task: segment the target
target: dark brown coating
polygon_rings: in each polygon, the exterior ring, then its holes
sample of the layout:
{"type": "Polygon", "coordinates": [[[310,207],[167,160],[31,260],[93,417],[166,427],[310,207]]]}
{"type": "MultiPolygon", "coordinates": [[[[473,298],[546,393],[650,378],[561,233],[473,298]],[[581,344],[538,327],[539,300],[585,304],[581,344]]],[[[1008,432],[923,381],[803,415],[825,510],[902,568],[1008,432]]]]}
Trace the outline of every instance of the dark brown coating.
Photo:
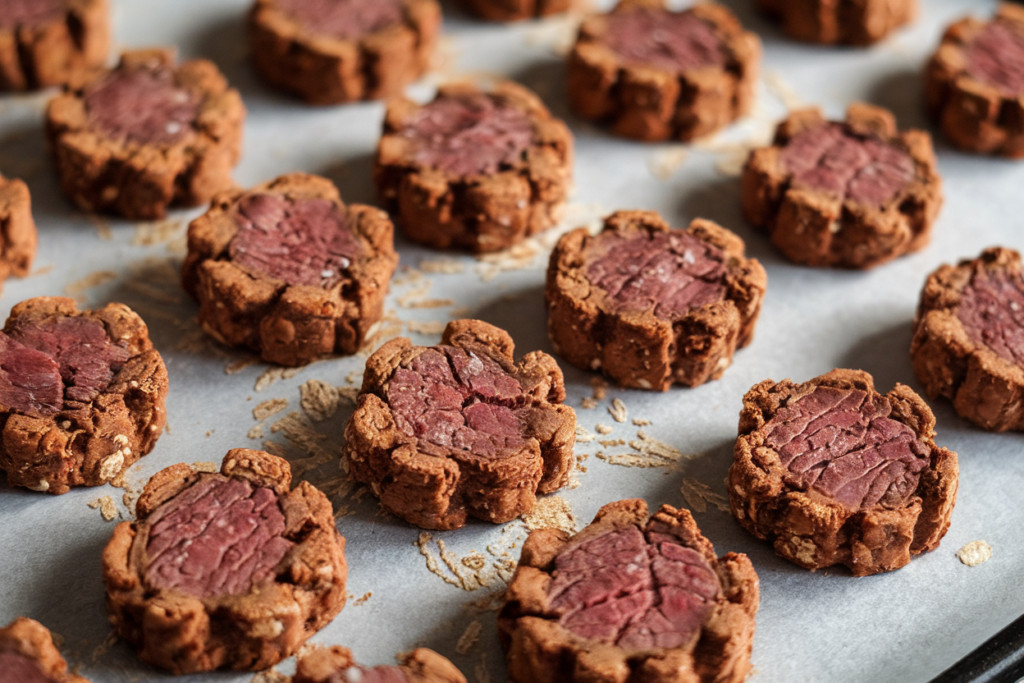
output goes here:
{"type": "Polygon", "coordinates": [[[505,594],[505,601],[498,618],[499,635],[505,649],[510,681],[520,683],[738,683],[745,679],[751,668],[749,661],[759,600],[759,578],[746,555],[729,553],[717,559],[712,544],[702,535],[690,513],[665,504],[652,516],[643,500],[633,498],[604,505],[591,524],[573,537],[553,528],[533,531],[525,542],[517,570],[505,594]],[[561,624],[559,612],[553,607],[549,589],[558,576],[555,566],[556,557],[564,550],[601,535],[630,527],[674,538],[679,545],[697,552],[718,578],[719,588],[694,636],[676,647],[627,648],[578,635],[561,624]]]}
{"type": "Polygon", "coordinates": [[[35,257],[37,245],[37,232],[31,210],[31,196],[27,185],[21,179],[10,179],[0,176],[0,292],[3,280],[12,276],[23,277],[28,275],[35,257]]]}
{"type": "Polygon", "coordinates": [[[345,683],[354,679],[366,683],[396,683],[400,681],[407,683],[467,683],[465,676],[446,658],[430,649],[421,647],[400,655],[401,666],[380,666],[368,669],[358,665],[347,648],[339,646],[332,646],[328,648],[316,648],[299,657],[292,683],[345,683]],[[351,671],[359,672],[361,676],[352,675],[351,671]]]}
{"type": "Polygon", "coordinates": [[[686,230],[672,230],[657,213],[645,211],[619,211],[605,218],[602,235],[613,233],[626,239],[644,236],[687,234],[719,251],[724,269],[720,282],[721,297],[683,312],[657,316],[654,307],[626,308],[614,305],[606,291],[593,282],[587,271],[594,258],[587,255],[597,240],[581,227],[561,237],[549,260],[545,293],[548,315],[548,333],[556,352],[576,367],[599,371],[624,386],[665,391],[674,383],[692,387],[720,377],[731,362],[735,350],[750,344],[767,285],[767,275],[758,261],[744,257],[744,243],[738,236],[710,221],[696,218],[686,230]]]}
{"type": "MultiPolygon", "coordinates": [[[[687,11],[712,27],[720,42],[724,57],[724,63],[680,72],[626,62],[606,43],[609,15],[598,15],[583,21],[568,61],[568,97],[573,110],[581,117],[607,124],[616,135],[646,141],[673,139],[688,141],[717,131],[747,113],[753,104],[761,57],[761,43],[755,34],[744,30],[734,15],[724,6],[711,3],[698,3],[687,11]]],[[[612,11],[612,15],[648,9],[663,10],[663,0],[622,0],[612,11]]]]}
{"type": "Polygon", "coordinates": [[[489,21],[502,22],[518,21],[538,17],[543,17],[566,12],[572,8],[573,0],[460,0],[459,5],[476,17],[489,21]]]}
{"type": "Polygon", "coordinates": [[[792,175],[783,162],[786,145],[796,136],[804,132],[831,125],[817,108],[796,111],[778,125],[773,144],[753,151],[746,162],[741,179],[741,196],[744,215],[749,222],[768,233],[772,242],[786,258],[796,263],[813,266],[867,269],[925,247],[930,240],[931,228],[942,205],[942,187],[930,134],[915,129],[898,133],[894,116],[886,110],[865,104],[849,106],[843,127],[851,135],[899,150],[912,164],[909,180],[880,205],[862,202],[819,189],[793,186],[792,175]]]}
{"type": "Polygon", "coordinates": [[[876,0],[755,0],[762,11],[781,19],[785,33],[796,40],[813,43],[864,46],[872,44],[882,39],[894,30],[915,20],[918,12],[918,0],[887,0],[883,2],[876,0]]]}
{"type": "Polygon", "coordinates": [[[291,489],[291,472],[287,461],[259,450],[233,449],[224,457],[220,474],[197,473],[182,463],[157,472],[148,482],[137,502],[137,521],[119,523],[103,553],[103,574],[110,620],[119,637],[137,648],[141,660],[179,675],[220,669],[263,670],[294,654],[306,640],[332,620],[345,605],[347,569],[344,554],[345,539],[336,531],[331,502],[317,489],[304,480],[291,489]],[[247,592],[200,597],[181,590],[150,585],[148,546],[152,517],[186,491],[213,478],[242,480],[252,487],[272,489],[284,521],[283,537],[289,541],[287,551],[273,569],[273,576],[252,586],[247,592]]]}
{"type": "MultiPolygon", "coordinates": [[[[24,667],[31,667],[31,670],[47,679],[47,683],[89,683],[87,679],[69,672],[66,662],[55,645],[50,631],[37,621],[24,617],[18,617],[5,627],[0,628],[0,658],[9,657],[20,659],[18,664],[24,667]]],[[[13,676],[14,683],[20,683],[18,676],[20,671],[5,667],[4,676],[13,676]]]]}
{"type": "Polygon", "coordinates": [[[42,17],[41,21],[15,26],[3,25],[0,29],[0,92],[34,90],[68,83],[79,78],[90,70],[100,67],[105,63],[110,46],[110,9],[108,0],[60,0],[55,15],[42,17]]]}
{"type": "Polygon", "coordinates": [[[230,88],[216,66],[208,60],[194,60],[175,65],[173,50],[141,50],[123,53],[117,69],[93,71],[90,77],[69,85],[66,92],[51,100],[46,111],[46,131],[64,194],[86,211],[118,214],[132,220],[162,219],[170,205],[194,206],[207,202],[218,192],[233,185],[231,172],[240,157],[245,109],[238,91],[230,88]],[[107,135],[92,122],[85,100],[91,88],[112,74],[122,74],[138,69],[165,69],[170,69],[175,85],[188,92],[198,103],[196,117],[190,126],[172,142],[148,143],[107,135]]]}
{"type": "Polygon", "coordinates": [[[340,37],[317,32],[279,7],[279,0],[257,0],[249,13],[249,39],[251,59],[258,73],[273,86],[296,95],[311,104],[324,105],[400,96],[406,86],[428,71],[440,30],[441,10],[436,0],[401,0],[401,22],[355,37],[340,37]]]}
{"type": "Polygon", "coordinates": [[[443,98],[477,98],[484,94],[499,106],[521,111],[528,120],[533,133],[520,158],[505,164],[492,173],[460,174],[418,162],[412,143],[401,133],[424,106],[405,98],[389,102],[374,167],[374,179],[381,199],[404,233],[412,240],[438,249],[459,248],[479,253],[501,250],[554,225],[559,218],[571,184],[573,146],[571,133],[563,122],[553,117],[538,97],[524,87],[503,81],[487,91],[465,83],[440,86],[435,102],[443,98]]]}
{"type": "Polygon", "coordinates": [[[230,189],[215,197],[209,210],[190,224],[188,234],[188,254],[181,270],[184,289],[200,303],[199,321],[202,328],[227,346],[253,349],[266,361],[291,366],[302,365],[334,353],[353,354],[361,347],[370,328],[381,319],[388,283],[399,261],[393,245],[393,225],[384,212],[366,205],[344,205],[335,186],[326,178],[294,172],[248,190],[230,189]],[[233,260],[230,247],[240,229],[236,218],[241,201],[263,193],[295,200],[318,199],[330,201],[347,219],[346,228],[362,250],[341,273],[337,273],[328,287],[292,284],[233,260]]]}
{"type": "MultiPolygon", "coordinates": [[[[514,343],[507,332],[478,320],[458,320],[448,323],[439,347],[416,347],[406,338],[391,339],[368,359],[357,407],[346,428],[344,454],[354,479],[368,484],[385,509],[414,525],[432,529],[462,528],[468,516],[502,524],[535,509],[536,495],[550,493],[567,485],[574,462],[575,412],[560,402],[565,398],[564,377],[553,357],[539,351],[530,352],[518,363],[513,362],[514,343]],[[402,430],[390,391],[397,373],[448,348],[475,360],[484,359],[498,379],[517,383],[519,394],[511,405],[518,432],[507,447],[490,454],[456,444],[441,445],[402,430]]],[[[482,400],[478,392],[475,406],[498,405],[482,400]]]]}
{"type": "MultiPolygon", "coordinates": [[[[969,70],[969,51],[972,43],[989,25],[999,22],[1024,39],[1024,7],[1008,3],[1000,5],[993,20],[986,22],[971,18],[961,19],[947,28],[937,50],[928,62],[925,72],[925,104],[930,116],[937,121],[944,136],[957,147],[967,151],[1016,158],[1024,157],[1024,104],[1019,93],[1010,93],[980,79],[969,70]]],[[[1019,56],[1013,58],[1019,70],[1019,56]]]]}
{"type": "MultiPolygon", "coordinates": [[[[803,383],[764,381],[755,386],[744,396],[734,457],[728,478],[731,511],[742,526],[759,538],[771,542],[778,555],[802,567],[813,570],[844,564],[857,577],[898,569],[908,563],[912,556],[935,549],[948,529],[958,487],[958,455],[934,444],[935,417],[925,402],[909,388],[898,383],[887,395],[876,393],[871,375],[860,370],[835,370],[803,383]],[[791,409],[801,399],[812,398],[821,387],[826,391],[857,392],[888,415],[881,419],[903,438],[910,437],[921,452],[919,469],[908,478],[911,488],[893,486],[877,503],[853,505],[839,497],[823,494],[816,486],[796,485],[781,458],[782,450],[769,445],[769,424],[782,410],[791,409]]],[[[819,432],[819,438],[828,438],[829,426],[819,432]]],[[[875,436],[869,429],[869,439],[875,436]]]]}
{"type": "MultiPolygon", "coordinates": [[[[1013,359],[999,353],[967,330],[959,313],[967,291],[976,275],[993,275],[1021,283],[1021,256],[1016,250],[997,247],[986,249],[977,259],[961,261],[957,266],[943,265],[929,276],[922,291],[914,326],[911,356],[916,375],[930,398],[950,398],[957,413],[982,428],[991,431],[1024,430],[1024,367],[1013,359]]],[[[1006,301],[1004,307],[1018,305],[1016,301],[1006,301]]]]}
{"type": "Polygon", "coordinates": [[[97,486],[109,482],[152,450],[163,431],[166,420],[165,402],[168,390],[168,375],[161,356],[153,347],[144,321],[124,304],[113,303],[94,311],[79,311],[72,299],[57,297],[39,297],[15,304],[3,330],[8,333],[17,328],[81,317],[101,323],[110,342],[124,349],[126,359],[107,385],[90,401],[65,400],[61,409],[31,416],[8,405],[0,405],[3,423],[0,468],[6,470],[8,484],[55,494],[67,493],[72,486],[97,486]]]}

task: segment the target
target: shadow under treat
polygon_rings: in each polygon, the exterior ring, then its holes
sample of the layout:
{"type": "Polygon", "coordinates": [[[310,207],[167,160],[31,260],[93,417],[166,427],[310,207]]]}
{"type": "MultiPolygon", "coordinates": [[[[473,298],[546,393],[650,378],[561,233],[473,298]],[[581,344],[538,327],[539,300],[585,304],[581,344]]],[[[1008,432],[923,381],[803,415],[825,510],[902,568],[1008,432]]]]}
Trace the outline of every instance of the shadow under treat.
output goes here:
{"type": "Polygon", "coordinates": [[[897,117],[897,125],[900,130],[919,129],[930,132],[934,139],[938,136],[926,114],[924,107],[923,82],[923,67],[915,70],[908,69],[892,72],[881,78],[871,89],[868,96],[868,101],[891,111],[897,117]]]}
{"type": "Polygon", "coordinates": [[[905,384],[924,397],[923,389],[917,382],[912,365],[909,351],[913,335],[912,323],[909,319],[903,322],[893,325],[859,339],[841,356],[840,367],[863,370],[871,374],[874,379],[876,390],[883,394],[887,393],[898,383],[905,384]]]}
{"type": "Polygon", "coordinates": [[[765,265],[788,264],[771,244],[768,234],[757,230],[744,219],[741,208],[740,185],[740,178],[719,178],[701,185],[691,186],[682,199],[680,209],[683,216],[687,217],[687,225],[672,226],[678,228],[686,228],[690,219],[701,218],[710,220],[733,232],[743,239],[746,246],[745,253],[748,258],[755,258],[765,265]]]}
{"type": "Polygon", "coordinates": [[[347,205],[355,203],[380,207],[378,200],[376,186],[373,179],[373,173],[375,154],[371,153],[362,153],[318,170],[317,174],[329,179],[338,188],[342,201],[347,205]]]}

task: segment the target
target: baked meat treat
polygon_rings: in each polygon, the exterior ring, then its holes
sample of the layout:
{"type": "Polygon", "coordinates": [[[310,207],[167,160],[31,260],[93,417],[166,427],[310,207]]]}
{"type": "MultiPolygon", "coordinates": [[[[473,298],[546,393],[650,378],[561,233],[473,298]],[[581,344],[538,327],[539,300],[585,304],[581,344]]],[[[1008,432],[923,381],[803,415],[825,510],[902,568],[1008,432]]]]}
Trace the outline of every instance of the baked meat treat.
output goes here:
{"type": "Polygon", "coordinates": [[[182,268],[183,287],[200,305],[198,318],[203,329],[225,345],[253,349],[266,361],[293,367],[336,353],[354,354],[362,345],[370,328],[382,318],[384,298],[399,259],[393,245],[393,224],[382,210],[360,204],[345,205],[330,180],[317,176],[294,172],[248,190],[232,189],[215,196],[210,209],[188,226],[188,254],[182,268]]]}
{"type": "Polygon", "coordinates": [[[569,11],[573,5],[573,0],[460,0],[459,5],[468,12],[477,17],[488,21],[503,22],[509,22],[548,16],[569,11]]]}
{"type": "Polygon", "coordinates": [[[571,107],[582,118],[608,124],[616,135],[647,141],[671,139],[689,140],[713,133],[746,114],[753,104],[761,57],[761,43],[755,34],[744,30],[733,14],[723,6],[703,1],[684,11],[667,10],[662,0],[622,0],[610,13],[593,16],[583,21],[568,60],[568,96],[571,107]]]}
{"type": "Polygon", "coordinates": [[[389,102],[373,174],[381,199],[406,235],[416,242],[440,249],[455,247],[477,252],[499,251],[557,223],[571,183],[572,163],[572,136],[565,124],[551,115],[538,97],[518,84],[503,82],[486,91],[465,83],[442,85],[433,101],[422,106],[404,98],[389,102]]]}
{"type": "Polygon", "coordinates": [[[110,10],[108,0],[3,0],[0,4],[0,91],[24,91],[65,84],[79,77],[90,69],[102,66],[106,59],[110,45],[110,10]]]}
{"type": "Polygon", "coordinates": [[[399,96],[405,87],[428,70],[440,30],[441,10],[437,0],[256,0],[249,14],[249,38],[251,59],[256,70],[270,85],[298,96],[310,104],[326,105],[399,96]]]}
{"type": "Polygon", "coordinates": [[[717,559],[711,543],[702,535],[690,513],[665,504],[652,516],[643,500],[633,498],[604,505],[591,524],[572,537],[557,529],[539,529],[528,536],[498,619],[499,635],[505,648],[510,680],[516,683],[700,683],[739,683],[747,677],[759,599],[759,578],[746,555],[731,553],[717,559]]]}
{"type": "Polygon", "coordinates": [[[291,471],[287,461],[259,450],[233,449],[226,454],[219,473],[198,473],[183,463],[159,471],[147,484],[137,502],[137,521],[119,523],[103,554],[103,574],[111,623],[119,637],[137,648],[140,659],[178,675],[219,669],[263,670],[294,654],[305,641],[332,620],[344,607],[347,570],[344,554],[345,539],[336,531],[331,502],[319,490],[304,480],[291,490],[291,471]]]}
{"type": "Polygon", "coordinates": [[[915,555],[935,549],[948,529],[958,487],[958,455],[934,444],[935,417],[922,398],[901,383],[885,395],[878,393],[868,372],[838,369],[803,383],[764,381],[754,386],[744,397],[734,458],[728,477],[731,511],[741,525],[760,539],[771,541],[777,555],[810,570],[845,564],[856,577],[902,568],[915,555]]]}
{"type": "Polygon", "coordinates": [[[1024,157],[1024,34],[1024,6],[1002,3],[991,21],[986,22],[972,18],[965,18],[951,25],[944,34],[939,48],[930,59],[925,72],[925,102],[930,115],[937,120],[945,137],[956,146],[964,150],[1016,158],[1024,157]]]}
{"type": "Polygon", "coordinates": [[[881,2],[866,0],[755,0],[762,11],[781,19],[784,32],[796,40],[813,43],[866,46],[881,40],[897,29],[914,21],[918,13],[918,0],[888,0],[881,2]]]}
{"type": "Polygon", "coordinates": [[[446,658],[427,648],[418,648],[399,656],[402,666],[378,666],[369,668],[358,665],[347,648],[333,645],[329,648],[316,648],[298,658],[295,675],[291,683],[347,683],[353,681],[360,683],[467,683],[465,676],[446,658]]]}
{"type": "Polygon", "coordinates": [[[931,398],[942,396],[952,400],[956,413],[989,431],[1024,430],[1024,280],[1019,252],[1010,249],[997,247],[984,250],[975,260],[963,260],[957,266],[943,265],[929,276],[924,287],[915,319],[911,355],[916,376],[931,398]]]}
{"type": "Polygon", "coordinates": [[[11,276],[23,277],[28,275],[35,257],[37,245],[37,232],[31,209],[31,197],[28,187],[22,180],[5,178],[0,174],[0,291],[2,291],[3,280],[11,276]]]}
{"type": "Polygon", "coordinates": [[[51,100],[46,111],[46,129],[63,192],[85,211],[115,213],[134,220],[162,219],[169,205],[195,206],[208,201],[215,193],[233,185],[231,171],[240,156],[245,109],[238,91],[230,88],[212,61],[194,60],[176,65],[173,50],[143,50],[124,53],[116,69],[96,71],[85,83],[70,85],[65,92],[51,100]]]}
{"type": "Polygon", "coordinates": [[[827,121],[817,107],[794,112],[778,125],[772,146],[753,150],[744,167],[741,181],[742,207],[747,220],[770,235],[771,241],[788,260],[809,266],[867,269],[926,246],[942,203],[941,182],[929,133],[915,129],[898,133],[894,116],[884,109],[862,104],[850,105],[844,122],[827,121]]]}
{"type": "Polygon", "coordinates": [[[686,230],[670,228],[657,213],[646,211],[618,211],[605,219],[603,231],[594,237],[585,227],[563,235],[550,256],[545,292],[549,335],[556,352],[577,367],[600,371],[623,386],[665,391],[674,383],[692,387],[720,377],[731,363],[734,351],[750,343],[767,284],[766,272],[757,260],[745,258],[742,238],[710,221],[696,218],[686,230]]]}
{"type": "Polygon", "coordinates": [[[407,338],[396,338],[385,344],[368,359],[356,409],[346,428],[344,451],[353,478],[368,485],[387,511],[423,529],[452,529],[464,526],[467,515],[501,524],[534,510],[536,495],[550,493],[566,485],[574,465],[575,412],[560,402],[565,398],[564,378],[554,359],[541,351],[529,352],[518,364],[513,362],[514,343],[507,332],[478,320],[458,320],[448,323],[438,347],[416,347],[407,338]]]}
{"type": "Polygon", "coordinates": [[[79,311],[71,298],[37,297],[15,305],[0,335],[0,468],[6,471],[8,484],[57,495],[68,492],[72,486],[97,486],[111,481],[151,450],[165,427],[168,375],[160,354],[153,348],[145,322],[124,304],[112,303],[94,311],[79,311]]]}
{"type": "Polygon", "coordinates": [[[88,683],[87,679],[68,672],[67,664],[55,645],[50,631],[34,620],[24,617],[18,617],[5,627],[0,628],[0,670],[5,681],[13,683],[88,683]]]}

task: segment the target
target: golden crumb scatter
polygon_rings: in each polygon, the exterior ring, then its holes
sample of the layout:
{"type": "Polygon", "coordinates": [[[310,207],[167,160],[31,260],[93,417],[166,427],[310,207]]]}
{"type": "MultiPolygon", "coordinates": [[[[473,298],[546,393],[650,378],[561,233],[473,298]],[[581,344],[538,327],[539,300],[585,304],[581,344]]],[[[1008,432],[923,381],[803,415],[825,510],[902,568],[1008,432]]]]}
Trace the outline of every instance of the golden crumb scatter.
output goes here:
{"type": "Polygon", "coordinates": [[[399,296],[396,300],[397,305],[402,308],[414,309],[440,308],[454,305],[454,301],[447,299],[437,299],[427,298],[427,295],[432,287],[433,283],[429,280],[424,279],[420,284],[399,296]]]}
{"type": "Polygon", "coordinates": [[[678,463],[685,456],[682,452],[668,444],[647,434],[638,429],[637,439],[629,440],[628,445],[636,452],[611,454],[603,452],[595,454],[600,459],[613,465],[643,468],[668,467],[678,463]]]}
{"type": "Polygon", "coordinates": [[[482,281],[489,281],[503,272],[519,270],[529,267],[541,252],[540,245],[535,235],[502,251],[477,255],[478,262],[474,269],[482,281]]]}
{"type": "Polygon", "coordinates": [[[55,264],[49,264],[47,265],[38,267],[32,270],[28,277],[34,277],[41,276],[51,273],[55,268],[55,264]]]}
{"type": "Polygon", "coordinates": [[[99,509],[102,517],[106,521],[111,521],[118,517],[119,513],[115,503],[111,496],[104,496],[88,503],[88,507],[95,509],[99,509]]]}
{"type": "Polygon", "coordinates": [[[302,370],[302,368],[293,368],[276,367],[265,370],[257,379],[254,388],[256,392],[262,391],[270,386],[279,380],[286,380],[292,378],[302,370]]]}
{"type": "Polygon", "coordinates": [[[290,402],[284,398],[274,398],[262,402],[255,407],[252,412],[254,419],[261,421],[286,409],[290,402]]]}
{"type": "Polygon", "coordinates": [[[361,596],[353,601],[352,605],[358,606],[366,603],[372,596],[372,592],[366,592],[361,596]]]}
{"type": "Polygon", "coordinates": [[[247,434],[247,438],[255,440],[262,439],[265,435],[261,424],[257,424],[251,428],[247,434]]]}
{"type": "Polygon", "coordinates": [[[194,472],[201,473],[216,473],[220,471],[219,467],[216,463],[207,461],[193,462],[190,467],[194,472]]]}
{"type": "Polygon", "coordinates": [[[86,301],[85,294],[88,290],[114,280],[118,277],[117,273],[110,271],[96,271],[78,280],[68,284],[64,290],[65,294],[81,303],[86,301]]]}
{"type": "Polygon", "coordinates": [[[446,326],[446,322],[436,321],[408,321],[407,326],[410,332],[426,335],[438,335],[442,334],[446,326]]]}
{"type": "Polygon", "coordinates": [[[591,379],[592,393],[593,399],[598,401],[603,400],[606,398],[609,385],[602,377],[595,377],[591,379]]]}
{"type": "Polygon", "coordinates": [[[289,683],[290,678],[284,674],[280,673],[273,667],[267,670],[259,672],[252,677],[252,683],[289,683]]]}
{"type": "Polygon", "coordinates": [[[258,358],[253,357],[233,360],[226,364],[224,370],[225,374],[229,375],[233,375],[258,362],[258,358]]]}
{"type": "Polygon", "coordinates": [[[608,448],[625,445],[627,441],[620,439],[606,439],[598,440],[599,445],[605,448],[608,448]]]}
{"type": "Polygon", "coordinates": [[[978,566],[992,558],[992,548],[985,540],[978,540],[969,543],[964,546],[956,553],[959,560],[964,564],[970,567],[978,566]]]}
{"type": "Polygon", "coordinates": [[[589,410],[596,409],[598,405],[598,401],[593,398],[589,397],[583,397],[581,400],[581,408],[589,410]]]}
{"type": "Polygon", "coordinates": [[[468,625],[458,641],[456,647],[456,652],[461,655],[466,655],[478,641],[483,627],[480,621],[474,620],[468,625]]]}
{"type": "Polygon", "coordinates": [[[634,418],[631,423],[636,426],[649,426],[652,424],[651,421],[643,418],[634,418]]]}
{"type": "Polygon", "coordinates": [[[402,334],[404,327],[404,323],[393,310],[387,310],[381,320],[376,323],[368,330],[364,344],[357,354],[361,357],[367,358],[384,343],[402,334]]]}
{"type": "Polygon", "coordinates": [[[608,412],[616,422],[622,423],[626,422],[628,414],[625,404],[620,399],[616,398],[608,408],[608,412]]]}
{"type": "Polygon", "coordinates": [[[671,145],[658,150],[648,157],[647,164],[648,171],[656,180],[668,181],[684,163],[689,153],[686,145],[671,145]]]}
{"type": "Polygon", "coordinates": [[[539,498],[533,512],[522,517],[523,521],[529,530],[544,528],[555,528],[571,534],[577,530],[578,524],[571,507],[567,501],[556,495],[539,498]]]}
{"type": "Polygon", "coordinates": [[[364,374],[364,370],[358,370],[350,372],[346,376],[344,381],[348,384],[361,384],[363,379],[364,374]]]}
{"type": "Polygon", "coordinates": [[[337,388],[321,380],[315,379],[310,379],[300,386],[300,405],[302,409],[312,420],[317,422],[322,421],[334,415],[339,405],[340,396],[337,388]]]}
{"type": "Polygon", "coordinates": [[[582,426],[577,424],[576,429],[576,443],[589,443],[594,441],[595,437],[582,426]]]}
{"type": "Polygon", "coordinates": [[[440,259],[438,260],[422,261],[420,264],[420,270],[427,273],[438,274],[458,274],[464,272],[465,269],[462,263],[453,259],[440,259]]]}
{"type": "Polygon", "coordinates": [[[595,426],[595,430],[598,434],[603,435],[607,435],[613,433],[613,428],[605,424],[601,423],[597,423],[595,426]]]}
{"type": "Polygon", "coordinates": [[[289,459],[294,477],[300,477],[306,472],[338,458],[338,454],[324,448],[323,442],[327,440],[327,436],[318,432],[305,414],[292,411],[274,423],[271,427],[271,432],[275,434],[280,433],[289,441],[304,451],[309,457],[300,459],[289,459]]]}
{"type": "Polygon", "coordinates": [[[136,246],[150,246],[167,242],[174,238],[179,231],[184,227],[184,222],[178,219],[167,219],[159,221],[136,223],[132,244],[136,246]]]}
{"type": "Polygon", "coordinates": [[[713,491],[709,485],[692,478],[685,478],[681,488],[681,492],[690,508],[697,512],[702,513],[706,512],[709,504],[724,512],[729,512],[729,505],[728,500],[723,494],[713,491]]]}

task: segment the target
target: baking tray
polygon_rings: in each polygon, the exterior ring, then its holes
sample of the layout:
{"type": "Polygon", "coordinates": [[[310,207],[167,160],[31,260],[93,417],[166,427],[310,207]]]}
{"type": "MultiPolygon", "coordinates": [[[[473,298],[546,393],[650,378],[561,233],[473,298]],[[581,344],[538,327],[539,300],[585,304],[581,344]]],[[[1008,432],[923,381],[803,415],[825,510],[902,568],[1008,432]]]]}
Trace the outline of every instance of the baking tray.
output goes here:
{"type": "MultiPolygon", "coordinates": [[[[677,227],[700,215],[738,232],[769,273],[769,287],[754,340],[718,382],[659,394],[612,389],[591,409],[593,375],[565,365],[568,399],[588,433],[605,424],[622,447],[580,442],[579,485],[544,503],[548,512],[569,511],[582,526],[604,502],[630,497],[689,506],[718,553],[747,552],[761,577],[762,598],[753,654],[753,681],[922,681],[933,677],[1024,612],[1019,569],[1024,565],[1024,463],[1021,434],[985,434],[957,418],[946,401],[930,401],[938,420],[938,443],[960,454],[960,493],[949,532],[938,549],[889,574],[857,579],[841,571],[809,573],[778,558],[719,509],[743,393],[762,378],[805,380],[836,367],[865,368],[884,392],[900,381],[920,391],[909,362],[910,325],[920,288],[932,269],[996,244],[1022,248],[1024,164],[962,154],[935,140],[947,198],[928,249],[866,273],[801,268],[784,262],[740,217],[737,171],[749,144],[763,142],[788,107],[815,102],[837,117],[851,100],[867,100],[893,109],[902,126],[928,126],[920,107],[920,70],[947,23],[967,13],[991,15],[995,2],[926,0],[918,23],[869,50],[819,48],[790,42],[746,0],[727,0],[746,26],[762,35],[765,71],[754,115],[722,134],[694,145],[640,144],[614,138],[568,114],[563,88],[564,58],[577,19],[564,17],[507,26],[476,23],[448,5],[437,73],[409,91],[425,99],[439,79],[510,77],[536,90],[576,134],[576,189],[563,227],[590,224],[617,208],[657,209],[677,227]],[[673,467],[624,467],[596,457],[634,452],[627,442],[643,439],[653,454],[661,441],[684,454],[673,467]],[[984,539],[994,548],[991,560],[974,568],[960,564],[954,552],[969,542],[984,539]],[[618,398],[629,414],[621,424],[608,411],[618,398]]],[[[92,306],[123,300],[143,315],[170,371],[169,431],[128,475],[128,490],[136,492],[153,473],[175,462],[218,462],[229,448],[271,443],[331,494],[348,547],[350,603],[312,642],[347,645],[366,664],[391,663],[395,653],[426,645],[452,658],[471,681],[505,681],[492,606],[526,531],[523,521],[497,526],[473,522],[460,531],[425,534],[381,512],[372,496],[348,486],[337,464],[342,430],[352,408],[344,399],[358,383],[365,357],[333,358],[287,374],[206,341],[193,322],[196,310],[175,281],[186,225],[199,211],[175,212],[167,222],[148,224],[85,217],[61,197],[45,153],[40,117],[49,93],[0,99],[0,172],[28,180],[41,239],[33,276],[6,282],[0,314],[28,296],[69,294],[92,306]],[[319,423],[304,417],[299,388],[311,379],[344,388],[337,412],[319,423]],[[262,420],[254,420],[253,408],[278,409],[288,406],[262,420]]],[[[325,174],[338,184],[346,201],[373,202],[370,166],[384,108],[376,103],[313,109],[264,88],[245,62],[244,14],[249,0],[115,0],[114,19],[118,47],[176,44],[182,56],[212,58],[241,92],[248,108],[244,155],[234,177],[244,187],[296,170],[325,174]]],[[[101,510],[128,519],[123,490],[107,486],[54,497],[0,488],[0,624],[27,614],[60,634],[64,656],[95,683],[157,681],[167,675],[140,664],[128,647],[112,638],[103,603],[99,556],[114,527],[101,510]]],[[[507,328],[521,352],[551,349],[545,333],[542,287],[551,234],[499,257],[483,260],[428,251],[397,238],[401,261],[379,340],[400,330],[419,343],[437,343],[440,325],[452,317],[473,316],[507,328]]],[[[251,681],[253,673],[180,677],[181,681],[251,681]]]]}

